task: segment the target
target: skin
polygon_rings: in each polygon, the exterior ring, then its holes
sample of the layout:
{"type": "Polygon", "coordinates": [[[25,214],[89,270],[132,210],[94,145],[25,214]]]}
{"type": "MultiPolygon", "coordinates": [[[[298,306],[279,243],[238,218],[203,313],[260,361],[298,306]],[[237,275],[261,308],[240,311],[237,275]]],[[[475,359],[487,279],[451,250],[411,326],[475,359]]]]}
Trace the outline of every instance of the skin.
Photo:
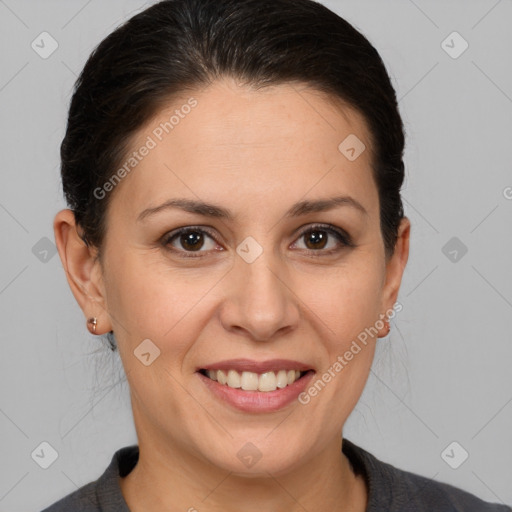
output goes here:
{"type": "Polygon", "coordinates": [[[305,406],[296,401],[274,413],[246,413],[234,409],[215,398],[194,371],[198,368],[225,359],[242,357],[258,360],[285,358],[306,362],[320,375],[348,350],[353,340],[394,306],[409,253],[410,221],[403,218],[393,256],[386,260],[380,226],[378,193],[371,171],[371,142],[364,118],[348,107],[336,108],[330,98],[304,85],[286,84],[255,90],[226,78],[173,102],[139,131],[131,149],[138,149],[159,123],[164,121],[192,95],[199,103],[117,186],[109,206],[102,264],[94,258],[97,252],[83,244],[71,210],[63,210],[55,216],[54,227],[58,250],[72,291],[86,317],[98,317],[97,335],[114,330],[128,381],[140,452],[139,464],[119,483],[130,510],[269,511],[329,510],[365,511],[368,491],[363,478],[356,476],[341,449],[342,428],[364,389],[373,359],[377,337],[370,337],[366,346],[305,406]],[[174,209],[165,210],[138,223],[137,215],[172,198],[200,199],[232,210],[234,220],[218,219],[174,209]],[[347,205],[294,218],[283,217],[290,206],[299,200],[327,198],[339,195],[349,195],[364,207],[366,215],[347,205]],[[169,250],[158,241],[167,233],[184,226],[209,226],[217,240],[204,235],[204,244],[195,252],[175,238],[169,250]],[[331,234],[325,246],[300,232],[315,223],[331,224],[347,231],[356,247],[346,247],[331,234]],[[355,134],[368,147],[355,161],[349,161],[337,147],[350,134],[355,134]],[[147,337],[162,351],[150,366],[144,366],[132,351],[147,337]],[[237,246],[250,235],[264,250],[250,265],[236,253],[237,246]],[[261,452],[261,459],[249,469],[235,455],[249,441],[261,452]],[[200,257],[184,258],[187,251],[200,257]]]}

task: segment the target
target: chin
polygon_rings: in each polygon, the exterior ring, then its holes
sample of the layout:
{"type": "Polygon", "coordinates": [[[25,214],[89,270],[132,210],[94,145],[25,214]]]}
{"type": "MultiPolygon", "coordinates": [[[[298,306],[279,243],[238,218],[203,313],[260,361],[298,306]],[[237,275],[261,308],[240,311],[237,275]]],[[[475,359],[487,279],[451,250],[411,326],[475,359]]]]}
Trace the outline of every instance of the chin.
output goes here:
{"type": "Polygon", "coordinates": [[[225,438],[224,443],[214,442],[217,449],[214,453],[210,450],[200,449],[204,457],[214,466],[238,476],[250,478],[266,477],[270,475],[285,474],[300,466],[301,460],[304,455],[306,441],[295,448],[295,443],[291,444],[289,437],[270,434],[271,430],[267,428],[259,435],[255,437],[254,432],[250,435],[232,438],[225,438]]]}

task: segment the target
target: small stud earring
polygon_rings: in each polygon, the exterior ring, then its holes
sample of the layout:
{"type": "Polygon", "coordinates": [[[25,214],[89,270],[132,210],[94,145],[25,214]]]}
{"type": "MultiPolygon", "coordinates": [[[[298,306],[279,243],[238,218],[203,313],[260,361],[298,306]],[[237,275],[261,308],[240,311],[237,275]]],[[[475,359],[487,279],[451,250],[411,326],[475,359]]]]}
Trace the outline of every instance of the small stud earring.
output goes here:
{"type": "Polygon", "coordinates": [[[385,337],[389,334],[390,330],[390,322],[388,317],[386,317],[384,321],[384,322],[386,329],[384,336],[379,337],[381,338],[383,338],[385,337]]]}
{"type": "Polygon", "coordinates": [[[92,317],[87,320],[87,326],[91,334],[96,334],[97,317],[92,317]]]}

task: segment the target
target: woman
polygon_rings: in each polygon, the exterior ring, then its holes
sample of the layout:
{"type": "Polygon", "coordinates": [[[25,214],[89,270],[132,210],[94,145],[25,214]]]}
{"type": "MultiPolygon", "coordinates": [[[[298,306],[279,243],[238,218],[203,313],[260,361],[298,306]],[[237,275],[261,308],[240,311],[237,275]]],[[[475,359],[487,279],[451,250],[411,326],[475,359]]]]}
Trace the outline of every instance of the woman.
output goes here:
{"type": "Polygon", "coordinates": [[[119,352],[128,380],[138,444],[117,451],[103,476],[45,509],[49,512],[76,510],[131,511],[306,510],[353,511],[506,511],[506,506],[486,503],[463,490],[394,468],[342,437],[342,430],[367,381],[377,341],[389,332],[389,320],[399,308],[397,297],[409,250],[410,223],[403,213],[400,191],[404,175],[404,134],[394,91],[382,61],[367,39],[332,11],[310,0],[166,0],[144,10],[107,37],[92,54],[76,84],[61,152],[64,193],[70,208],[57,213],[54,224],[56,241],[71,290],[84,313],[91,334],[105,335],[119,352]]]}

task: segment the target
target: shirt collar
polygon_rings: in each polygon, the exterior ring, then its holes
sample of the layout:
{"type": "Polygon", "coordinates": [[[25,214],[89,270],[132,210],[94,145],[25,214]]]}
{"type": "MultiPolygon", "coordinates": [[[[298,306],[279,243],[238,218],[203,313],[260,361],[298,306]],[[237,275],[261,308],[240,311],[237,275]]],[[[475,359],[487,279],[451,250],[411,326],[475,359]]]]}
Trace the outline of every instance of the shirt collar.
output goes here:
{"type": "MultiPolygon", "coordinates": [[[[122,494],[119,479],[129,474],[138,462],[139,454],[139,445],[130,445],[116,451],[108,467],[97,481],[97,498],[102,512],[130,512],[122,494]]],[[[391,486],[388,485],[388,478],[389,474],[386,470],[387,465],[381,462],[368,452],[345,438],[342,443],[342,452],[347,456],[355,473],[364,477],[368,487],[368,501],[367,512],[379,512],[379,502],[386,498],[392,498],[389,495],[391,486]]]]}

